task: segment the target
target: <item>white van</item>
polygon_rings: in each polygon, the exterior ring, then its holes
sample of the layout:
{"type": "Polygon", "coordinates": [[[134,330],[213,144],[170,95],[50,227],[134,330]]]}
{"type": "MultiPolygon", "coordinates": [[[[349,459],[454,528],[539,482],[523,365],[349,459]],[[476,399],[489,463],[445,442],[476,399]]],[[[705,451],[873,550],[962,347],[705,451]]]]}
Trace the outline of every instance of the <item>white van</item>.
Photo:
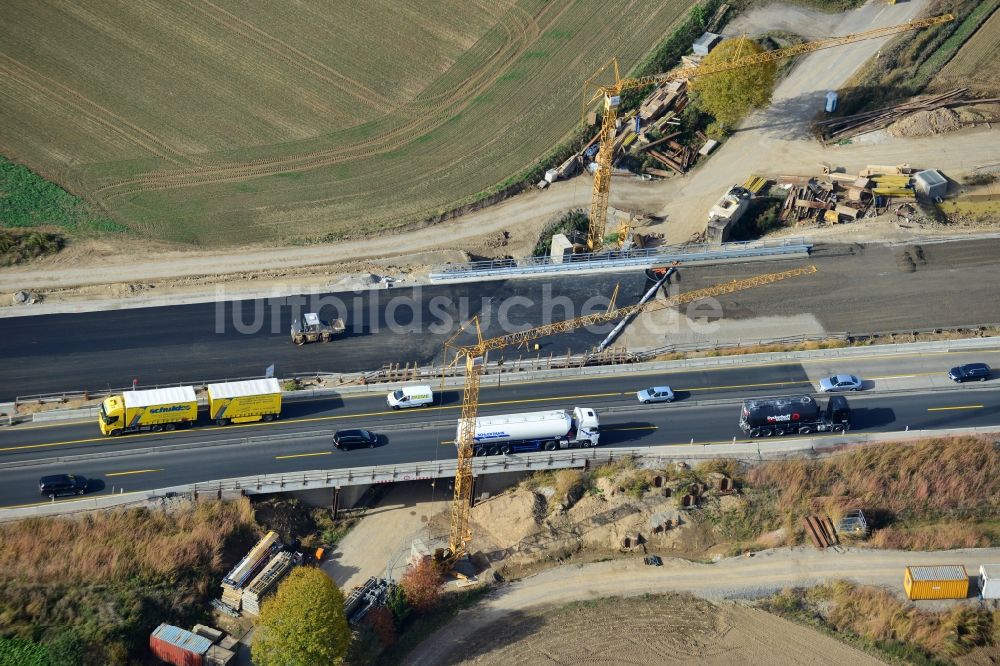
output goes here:
{"type": "Polygon", "coordinates": [[[433,393],[430,386],[409,386],[397,390],[388,394],[387,399],[388,406],[395,409],[423,406],[433,404],[434,398],[433,393]]]}

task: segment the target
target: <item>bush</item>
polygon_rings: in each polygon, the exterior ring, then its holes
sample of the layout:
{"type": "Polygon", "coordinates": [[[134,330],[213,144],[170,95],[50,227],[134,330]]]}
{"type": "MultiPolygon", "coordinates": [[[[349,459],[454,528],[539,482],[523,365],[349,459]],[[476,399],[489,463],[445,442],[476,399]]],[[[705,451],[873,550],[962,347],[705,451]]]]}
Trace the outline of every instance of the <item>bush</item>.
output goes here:
{"type": "Polygon", "coordinates": [[[580,209],[576,209],[567,212],[545,226],[540,234],[539,239],[533,251],[533,256],[546,256],[550,253],[552,235],[563,233],[572,241],[581,241],[585,240],[589,222],[587,213],[580,209]]]}
{"type": "Polygon", "coordinates": [[[51,666],[47,651],[43,646],[26,640],[0,638],[0,666],[51,666]]]}
{"type": "Polygon", "coordinates": [[[968,174],[962,178],[962,184],[969,186],[978,186],[991,184],[997,180],[997,175],[992,173],[976,173],[972,174],[968,174]]]}
{"type": "Polygon", "coordinates": [[[61,234],[38,231],[27,232],[7,230],[0,230],[0,265],[14,265],[22,263],[38,258],[58,253],[65,245],[65,239],[61,234]]]}
{"type": "Polygon", "coordinates": [[[425,558],[416,564],[410,566],[400,580],[400,585],[405,595],[407,602],[416,610],[425,613],[433,609],[440,601],[443,576],[437,564],[430,558],[425,558]]]}
{"type": "Polygon", "coordinates": [[[250,545],[257,534],[248,500],[233,502],[203,502],[169,513],[147,509],[120,510],[88,514],[70,519],[56,518],[32,519],[0,526],[0,616],[5,636],[30,639],[51,636],[49,644],[54,665],[73,661],[80,653],[99,654],[105,663],[125,663],[131,654],[144,652],[150,630],[163,621],[184,626],[205,620],[205,604],[217,592],[214,584],[250,545]]]}

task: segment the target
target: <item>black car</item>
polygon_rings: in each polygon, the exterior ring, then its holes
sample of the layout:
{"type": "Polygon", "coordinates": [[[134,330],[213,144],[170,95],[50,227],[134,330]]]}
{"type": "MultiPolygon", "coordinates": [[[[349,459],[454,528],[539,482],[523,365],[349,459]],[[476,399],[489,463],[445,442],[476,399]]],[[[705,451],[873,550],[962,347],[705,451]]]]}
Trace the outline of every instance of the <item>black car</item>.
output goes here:
{"type": "Polygon", "coordinates": [[[336,449],[346,450],[360,448],[375,448],[378,443],[378,436],[371,431],[359,429],[353,429],[351,430],[342,430],[335,433],[333,439],[333,444],[336,449]]]}
{"type": "Polygon", "coordinates": [[[53,498],[62,495],[82,495],[86,492],[88,484],[88,479],[82,476],[76,475],[64,475],[53,475],[42,477],[39,482],[39,490],[41,495],[53,498]]]}
{"type": "Polygon", "coordinates": [[[990,377],[991,371],[990,367],[984,363],[973,363],[952,368],[949,372],[949,378],[956,382],[960,383],[968,381],[985,381],[990,377]]]}

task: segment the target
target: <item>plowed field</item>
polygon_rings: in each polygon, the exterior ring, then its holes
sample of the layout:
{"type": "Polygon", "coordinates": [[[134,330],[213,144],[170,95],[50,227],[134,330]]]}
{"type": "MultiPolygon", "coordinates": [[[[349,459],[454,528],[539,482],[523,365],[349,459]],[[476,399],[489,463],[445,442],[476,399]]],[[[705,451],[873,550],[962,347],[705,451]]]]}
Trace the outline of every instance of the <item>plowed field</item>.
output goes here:
{"type": "Polygon", "coordinates": [[[550,664],[680,664],[727,665],[732,664],[815,665],[854,664],[872,666],[881,662],[830,637],[758,610],[728,604],[718,605],[682,594],[625,599],[603,599],[573,604],[556,610],[519,615],[490,626],[450,654],[442,664],[474,664],[478,666],[550,664]]]}
{"type": "Polygon", "coordinates": [[[989,0],[981,4],[979,10],[989,16],[947,64],[941,70],[932,81],[933,88],[943,90],[961,87],[969,87],[975,93],[993,98],[1000,95],[1000,88],[997,84],[996,71],[996,55],[1000,49],[1000,2],[989,0]]]}
{"type": "Polygon", "coordinates": [[[353,3],[306,0],[292,4],[222,0],[197,0],[78,3],[67,0],[6,0],[0,8],[0,151],[96,202],[143,237],[214,246],[360,236],[422,220],[470,201],[530,166],[562,139],[579,119],[581,82],[614,54],[628,71],[661,41],[693,1],[604,3],[594,0],[406,0],[353,3]]]}

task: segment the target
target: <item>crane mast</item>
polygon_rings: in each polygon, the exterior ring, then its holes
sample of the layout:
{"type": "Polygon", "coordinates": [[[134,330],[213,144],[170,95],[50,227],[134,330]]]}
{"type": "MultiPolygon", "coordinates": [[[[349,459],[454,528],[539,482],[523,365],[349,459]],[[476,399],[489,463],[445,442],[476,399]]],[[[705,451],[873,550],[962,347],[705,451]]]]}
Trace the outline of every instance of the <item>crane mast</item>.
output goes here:
{"type": "Polygon", "coordinates": [[[739,57],[729,61],[705,65],[684,67],[665,73],[624,79],[620,78],[617,59],[613,58],[585,82],[583,100],[584,110],[598,100],[603,99],[604,110],[600,134],[600,147],[595,159],[597,166],[594,173],[594,182],[589,217],[587,244],[591,253],[601,250],[606,231],[607,213],[615,136],[621,95],[625,91],[682,79],[687,79],[724,72],[783,59],[811,52],[941,24],[955,20],[952,14],[944,14],[901,24],[804,43],[785,48],[739,57]],[[602,86],[593,83],[599,76],[610,69],[614,72],[614,83],[602,86]],[[593,88],[593,96],[588,99],[587,94],[593,88]]]}
{"type": "Polygon", "coordinates": [[[454,485],[449,546],[451,560],[457,559],[466,553],[466,545],[471,537],[470,523],[473,477],[472,471],[473,449],[478,409],[482,358],[487,352],[596,324],[608,323],[642,311],[651,312],[711,297],[740,291],[816,272],[815,265],[780,272],[760,275],[689,292],[661,300],[654,300],[641,304],[627,306],[500,336],[484,339],[478,318],[474,318],[451,337],[444,345],[456,352],[455,361],[465,358],[465,378],[463,401],[456,442],[458,460],[454,485]],[[478,341],[466,346],[453,345],[454,340],[466,329],[474,329],[478,341]]]}

